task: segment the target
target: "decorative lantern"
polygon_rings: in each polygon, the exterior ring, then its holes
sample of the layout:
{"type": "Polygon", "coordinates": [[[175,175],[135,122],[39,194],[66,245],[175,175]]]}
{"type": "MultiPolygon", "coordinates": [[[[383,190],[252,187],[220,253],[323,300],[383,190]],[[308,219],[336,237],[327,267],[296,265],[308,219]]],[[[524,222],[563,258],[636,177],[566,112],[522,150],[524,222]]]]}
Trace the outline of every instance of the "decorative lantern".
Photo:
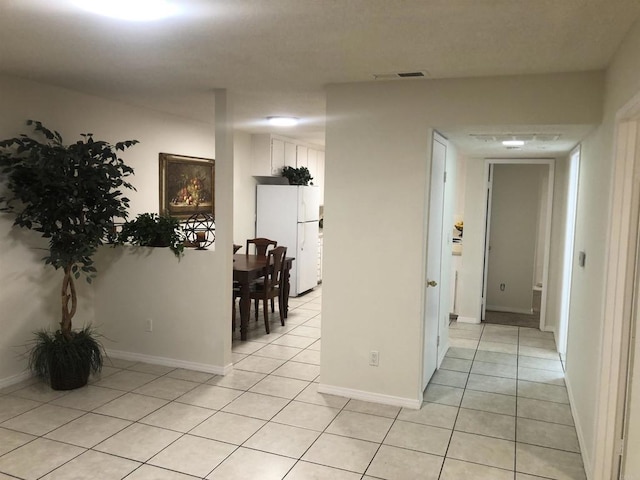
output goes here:
{"type": "Polygon", "coordinates": [[[215,240],[215,228],[214,217],[209,213],[197,213],[190,216],[184,223],[183,228],[187,241],[198,249],[202,250],[213,244],[215,240]]]}

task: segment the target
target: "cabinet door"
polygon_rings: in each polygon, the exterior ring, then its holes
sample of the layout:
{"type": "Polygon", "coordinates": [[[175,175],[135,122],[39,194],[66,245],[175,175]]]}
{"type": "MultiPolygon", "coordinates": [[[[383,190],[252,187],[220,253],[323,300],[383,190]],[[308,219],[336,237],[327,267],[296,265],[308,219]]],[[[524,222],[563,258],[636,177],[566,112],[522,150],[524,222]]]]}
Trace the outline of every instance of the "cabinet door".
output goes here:
{"type": "Polygon", "coordinates": [[[284,142],[284,166],[296,167],[297,162],[296,158],[297,154],[296,144],[288,142],[284,142]]]}
{"type": "Polygon", "coordinates": [[[281,140],[275,138],[271,140],[271,175],[280,175],[282,168],[285,164],[285,142],[281,140]]]}
{"type": "Polygon", "coordinates": [[[320,196],[320,205],[324,205],[324,188],[325,180],[324,182],[325,159],[325,152],[319,150],[317,156],[316,173],[316,177],[313,184],[319,186],[320,196]]]}
{"type": "Polygon", "coordinates": [[[307,167],[308,169],[308,147],[299,145],[297,147],[297,168],[303,167],[307,167]]]}
{"type": "Polygon", "coordinates": [[[310,174],[313,178],[311,182],[313,185],[317,185],[316,181],[317,173],[317,151],[313,149],[309,148],[308,151],[308,167],[310,174]]]}

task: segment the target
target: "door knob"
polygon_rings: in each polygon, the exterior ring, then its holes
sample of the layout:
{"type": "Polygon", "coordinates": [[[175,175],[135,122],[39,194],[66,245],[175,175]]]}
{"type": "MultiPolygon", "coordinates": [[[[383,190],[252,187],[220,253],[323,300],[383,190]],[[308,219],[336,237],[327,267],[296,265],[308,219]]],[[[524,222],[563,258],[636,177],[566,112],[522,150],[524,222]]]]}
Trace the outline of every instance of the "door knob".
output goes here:
{"type": "Polygon", "coordinates": [[[433,287],[437,286],[437,282],[433,280],[427,282],[427,286],[433,287]]]}

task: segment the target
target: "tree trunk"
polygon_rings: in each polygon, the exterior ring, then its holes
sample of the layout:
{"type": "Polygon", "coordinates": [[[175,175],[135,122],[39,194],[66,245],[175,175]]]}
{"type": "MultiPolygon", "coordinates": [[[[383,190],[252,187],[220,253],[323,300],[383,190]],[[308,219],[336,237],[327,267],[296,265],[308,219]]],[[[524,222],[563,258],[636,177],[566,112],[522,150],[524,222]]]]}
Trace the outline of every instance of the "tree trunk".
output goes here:
{"type": "Polygon", "coordinates": [[[77,304],[77,296],[72,271],[72,264],[64,268],[64,277],[61,292],[61,310],[62,316],[60,324],[60,329],[63,334],[68,337],[70,335],[72,326],[72,319],[76,312],[77,304]]]}

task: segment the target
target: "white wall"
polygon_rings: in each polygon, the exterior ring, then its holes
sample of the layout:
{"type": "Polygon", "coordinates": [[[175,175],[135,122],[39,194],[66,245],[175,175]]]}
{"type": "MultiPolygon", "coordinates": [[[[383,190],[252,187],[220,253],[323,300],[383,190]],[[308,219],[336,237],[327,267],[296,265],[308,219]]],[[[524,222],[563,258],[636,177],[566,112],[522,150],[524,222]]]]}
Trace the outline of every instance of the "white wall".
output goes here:
{"type": "Polygon", "coordinates": [[[455,146],[448,142],[445,161],[446,179],[444,190],[444,198],[442,244],[442,257],[440,281],[442,286],[439,290],[440,294],[440,323],[439,327],[440,343],[438,351],[439,358],[438,367],[449,346],[448,328],[450,313],[453,313],[450,307],[453,303],[451,284],[456,280],[452,268],[453,262],[452,253],[452,236],[456,198],[458,153],[455,146]]]}
{"type": "Polygon", "coordinates": [[[582,143],[575,240],[575,250],[567,352],[566,381],[569,389],[586,469],[590,471],[594,454],[598,447],[594,434],[597,410],[597,393],[600,382],[610,382],[609,378],[597,378],[601,363],[602,347],[601,343],[603,330],[608,328],[608,321],[603,314],[603,299],[608,226],[609,224],[614,130],[616,112],[640,90],[640,23],[636,22],[617,51],[606,76],[604,110],[604,119],[597,131],[582,143]],[[580,250],[586,252],[586,264],[584,268],[577,266],[577,254],[580,250]]]}
{"type": "MultiPolygon", "coordinates": [[[[59,130],[67,143],[74,141],[80,133],[93,132],[96,138],[113,142],[135,138],[141,142],[123,154],[124,160],[136,170],[132,181],[138,192],[131,192],[131,216],[144,211],[158,212],[158,153],[162,152],[214,158],[213,95],[211,124],[195,122],[58,88],[9,77],[0,77],[0,90],[2,94],[3,114],[0,118],[0,138],[6,138],[28,131],[24,121],[28,119],[40,120],[50,128],[59,130]]],[[[16,347],[28,341],[36,328],[54,325],[59,314],[59,299],[57,295],[61,274],[48,272],[40,261],[42,253],[31,248],[41,242],[34,233],[17,231],[11,228],[8,216],[0,213],[0,236],[3,247],[0,251],[0,276],[5,287],[0,292],[0,301],[3,308],[0,326],[5,333],[0,338],[0,381],[9,381],[23,372],[26,364],[23,358],[16,358],[16,347]]],[[[107,284],[108,274],[118,276],[114,271],[106,272],[109,255],[98,256],[98,282],[93,290],[81,285],[80,310],[75,318],[75,325],[93,322],[108,330],[113,329],[109,322],[117,322],[107,305],[117,305],[120,301],[107,284]],[[93,302],[94,292],[99,307],[94,313],[93,302]],[[101,297],[101,288],[108,292],[109,298],[101,297]],[[99,278],[104,269],[106,279],[99,278]]],[[[214,279],[208,274],[206,281],[196,282],[201,288],[181,293],[183,302],[190,297],[193,304],[201,304],[204,295],[211,305],[225,305],[230,310],[228,299],[215,284],[231,279],[231,271],[224,270],[224,245],[218,245],[222,250],[209,253],[214,279]]],[[[232,202],[222,196],[222,201],[216,201],[216,218],[219,237],[225,238],[224,230],[232,228],[232,202]]],[[[203,317],[200,333],[193,338],[202,337],[202,331],[212,331],[214,342],[222,336],[221,310],[203,317]]],[[[232,172],[230,167],[216,163],[216,198],[232,188],[232,172]]],[[[160,273],[144,279],[151,290],[157,281],[160,286],[178,264],[172,260],[164,271],[163,258],[158,266],[160,273]]],[[[128,281],[134,278],[123,276],[123,290],[136,291],[137,283],[128,281]]],[[[182,354],[187,358],[194,346],[186,341],[180,343],[182,354]]],[[[226,360],[211,357],[210,363],[221,366],[226,360]]],[[[163,304],[171,296],[163,295],[155,299],[163,304]]],[[[110,269],[124,267],[116,262],[110,269]]],[[[141,344],[130,348],[143,351],[141,344]]],[[[230,234],[227,249],[231,255],[230,234]]],[[[187,259],[181,266],[189,266],[187,259]]],[[[138,329],[132,323],[131,330],[138,329]]]]}
{"type": "Polygon", "coordinates": [[[553,207],[552,216],[549,261],[549,277],[547,289],[547,308],[545,318],[545,329],[554,332],[557,342],[561,310],[561,293],[563,286],[562,279],[564,260],[564,244],[566,232],[567,202],[568,182],[569,182],[568,171],[569,162],[568,157],[558,157],[555,162],[554,177],[553,207]]]}
{"type": "Polygon", "coordinates": [[[490,244],[487,285],[487,309],[532,314],[532,305],[536,244],[538,233],[538,223],[540,184],[539,180],[543,175],[543,170],[549,171],[547,165],[494,164],[493,169],[493,179],[490,224],[490,244]],[[504,291],[499,287],[504,284],[504,291]]]}
{"type": "Polygon", "coordinates": [[[546,168],[541,171],[539,182],[538,205],[537,215],[535,257],[534,286],[542,286],[544,269],[544,254],[547,243],[547,232],[546,228],[547,222],[549,172],[546,168]]]}
{"type": "Polygon", "coordinates": [[[252,175],[252,166],[251,135],[245,132],[236,131],[234,134],[234,186],[233,190],[234,204],[234,210],[233,214],[234,226],[233,237],[234,243],[244,246],[240,253],[245,252],[247,238],[255,238],[255,211],[256,183],[252,175]]]}
{"type": "MultiPolygon", "coordinates": [[[[403,82],[328,85],[325,179],[325,212],[332,220],[324,230],[325,252],[323,294],[322,388],[344,389],[381,396],[389,400],[418,401],[421,397],[419,384],[422,349],[426,201],[428,194],[430,127],[441,125],[557,124],[561,123],[592,124],[600,120],[602,77],[600,73],[403,82]],[[370,368],[368,360],[370,350],[380,351],[380,366],[370,368]],[[518,108],[512,108],[517,99],[518,108]]],[[[472,221],[468,198],[465,204],[465,255],[475,247],[473,233],[467,234],[467,222],[472,221]]],[[[467,182],[473,169],[470,161],[467,165],[467,182]]]]}

